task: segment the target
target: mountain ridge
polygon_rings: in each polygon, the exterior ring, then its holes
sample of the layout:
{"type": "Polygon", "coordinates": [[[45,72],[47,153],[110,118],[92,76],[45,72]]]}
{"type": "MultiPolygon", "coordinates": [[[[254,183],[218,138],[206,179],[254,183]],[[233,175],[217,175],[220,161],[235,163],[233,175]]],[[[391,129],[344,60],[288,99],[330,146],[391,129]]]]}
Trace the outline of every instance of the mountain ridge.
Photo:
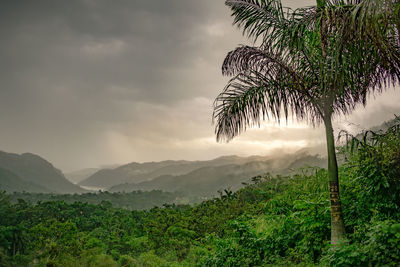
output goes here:
{"type": "MultiPolygon", "coordinates": [[[[22,181],[28,184],[31,183],[43,188],[45,192],[64,193],[81,193],[86,192],[86,190],[68,181],[60,170],[56,168],[49,162],[43,158],[33,153],[25,153],[19,154],[0,151],[0,168],[12,173],[15,175],[14,180],[18,182],[22,181]]],[[[3,173],[3,182],[11,180],[7,178],[11,177],[9,173],[3,173]]]]}
{"type": "MultiPolygon", "coordinates": [[[[262,161],[251,161],[241,164],[232,164],[216,166],[205,166],[194,170],[188,173],[181,175],[162,175],[149,181],[145,181],[137,183],[124,183],[107,188],[111,192],[128,192],[140,190],[148,191],[149,190],[162,190],[172,192],[184,192],[198,196],[213,196],[218,190],[222,190],[228,188],[232,190],[236,190],[242,187],[242,183],[247,182],[254,176],[266,173],[270,173],[275,174],[280,173],[284,175],[289,174],[299,168],[309,166],[325,167],[326,160],[318,155],[299,154],[301,155],[292,155],[292,159],[279,162],[276,158],[262,161]]],[[[256,157],[249,157],[252,159],[263,159],[256,157]]]]}
{"type": "Polygon", "coordinates": [[[137,183],[151,180],[164,175],[182,175],[190,172],[202,167],[211,166],[219,166],[231,164],[243,164],[252,161],[270,160],[270,157],[264,156],[259,156],[241,157],[233,155],[229,156],[223,156],[211,160],[199,161],[200,160],[195,161],[177,160],[178,161],[169,160],[157,162],[146,162],[142,163],[132,162],[114,169],[104,169],[100,170],[80,183],[81,186],[87,186],[108,188],[118,184],[127,183],[137,183]]]}
{"type": "Polygon", "coordinates": [[[36,184],[33,182],[29,182],[22,180],[19,176],[8,170],[3,168],[0,168],[0,190],[3,190],[7,192],[21,192],[44,193],[48,193],[51,191],[50,190],[46,188],[36,184]]]}

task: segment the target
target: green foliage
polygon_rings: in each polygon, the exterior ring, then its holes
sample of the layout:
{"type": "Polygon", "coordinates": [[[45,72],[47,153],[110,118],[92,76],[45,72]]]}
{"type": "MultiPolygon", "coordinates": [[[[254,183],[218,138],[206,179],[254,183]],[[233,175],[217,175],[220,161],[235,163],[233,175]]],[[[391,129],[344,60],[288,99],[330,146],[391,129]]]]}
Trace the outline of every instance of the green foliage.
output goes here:
{"type": "Polygon", "coordinates": [[[55,258],[59,255],[66,251],[75,256],[79,255],[81,249],[80,248],[81,245],[79,241],[78,234],[78,230],[75,224],[69,221],[65,222],[61,222],[51,219],[44,222],[38,224],[34,226],[30,229],[30,235],[36,238],[30,242],[30,250],[38,247],[42,248],[39,257],[44,257],[55,258]]]}
{"type": "MultiPolygon", "coordinates": [[[[215,99],[213,116],[217,141],[229,141],[251,127],[260,126],[262,121],[272,119],[280,122],[283,116],[287,121],[289,115],[298,120],[307,121],[314,125],[323,123],[325,127],[328,152],[328,178],[332,189],[339,188],[339,179],[332,123],[332,116],[350,113],[357,104],[366,104],[367,96],[372,92],[386,88],[388,83],[397,84],[400,80],[400,56],[398,20],[394,11],[396,1],[352,1],[317,1],[317,6],[296,9],[284,8],[280,0],[259,1],[255,0],[225,0],[226,4],[230,9],[235,23],[255,43],[260,38],[258,46],[240,46],[227,54],[222,66],[222,74],[231,77],[224,89],[215,99]]],[[[331,243],[335,244],[346,236],[339,193],[336,189],[331,195],[332,222],[331,227],[331,243]]]]}
{"type": "Polygon", "coordinates": [[[365,228],[363,234],[367,237],[361,241],[350,244],[345,243],[341,244],[336,248],[329,251],[323,260],[324,261],[331,266],[366,266],[370,265],[375,266],[398,266],[400,259],[399,250],[400,252],[400,224],[393,221],[388,220],[386,221],[373,221],[371,225],[365,228]]]}
{"type": "Polygon", "coordinates": [[[229,224],[230,232],[229,237],[221,239],[213,238],[210,239],[214,246],[215,250],[212,255],[206,258],[204,263],[208,266],[250,266],[259,265],[263,258],[261,245],[254,231],[246,222],[233,220],[229,224]]]}
{"type": "Polygon", "coordinates": [[[396,219],[400,219],[400,181],[400,148],[399,144],[400,136],[399,124],[395,124],[384,133],[365,132],[360,139],[355,137],[349,142],[353,148],[357,145],[357,152],[348,154],[349,159],[345,165],[349,184],[345,185],[346,197],[350,199],[357,199],[348,210],[349,226],[357,224],[356,220],[367,220],[373,216],[377,216],[381,219],[389,218],[397,214],[396,219]]]}
{"type": "Polygon", "coordinates": [[[366,141],[351,153],[345,152],[346,162],[341,168],[343,210],[349,234],[347,242],[331,247],[329,243],[330,227],[329,200],[326,180],[327,170],[311,168],[289,177],[265,175],[252,177],[252,183],[234,193],[229,190],[221,191],[220,196],[193,206],[171,204],[145,211],[132,211],[113,207],[109,201],[94,205],[80,202],[68,203],[62,201],[40,202],[34,205],[22,200],[14,202],[4,193],[0,193],[0,266],[181,266],[398,266],[400,245],[398,162],[400,136],[392,129],[379,135],[379,141],[366,141]]]}
{"type": "Polygon", "coordinates": [[[94,255],[87,258],[85,262],[85,266],[92,267],[115,267],[119,266],[113,259],[111,256],[107,255],[99,254],[101,255],[94,255]]]}
{"type": "MultiPolygon", "coordinates": [[[[32,204],[39,202],[58,201],[64,201],[68,203],[82,202],[92,204],[102,204],[107,205],[106,202],[110,202],[112,206],[125,209],[136,210],[150,209],[156,206],[161,206],[166,203],[171,203],[183,197],[183,193],[171,192],[166,192],[159,190],[154,190],[150,191],[136,191],[128,193],[119,193],[121,192],[111,193],[107,191],[94,193],[74,194],[55,194],[41,193],[15,192],[10,195],[12,201],[16,202],[20,199],[32,204]]],[[[197,198],[193,198],[193,201],[197,201],[197,198]]]]}
{"type": "MultiPolygon", "coordinates": [[[[296,176],[281,185],[287,189],[273,195],[275,196],[263,205],[264,215],[242,216],[239,221],[234,220],[229,223],[226,233],[227,238],[220,239],[216,238],[212,239],[214,246],[214,250],[206,259],[206,265],[219,266],[257,266],[264,263],[277,264],[286,258],[293,262],[303,262],[312,263],[317,261],[325,248],[329,235],[329,203],[327,202],[326,189],[321,183],[327,175],[325,170],[317,170],[313,176],[296,176]],[[313,197],[310,201],[310,192],[313,197]]],[[[259,183],[259,188],[265,186],[267,190],[271,188],[267,178],[263,183],[259,183]]]]}

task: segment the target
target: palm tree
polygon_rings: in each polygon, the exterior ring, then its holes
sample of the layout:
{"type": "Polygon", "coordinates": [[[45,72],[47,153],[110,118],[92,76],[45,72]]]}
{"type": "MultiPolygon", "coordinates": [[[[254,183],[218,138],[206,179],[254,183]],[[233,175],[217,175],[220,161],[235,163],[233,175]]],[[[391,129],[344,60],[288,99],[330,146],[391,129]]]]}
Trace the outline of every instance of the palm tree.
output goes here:
{"type": "Polygon", "coordinates": [[[231,8],[234,21],[254,43],[259,42],[258,46],[241,46],[230,52],[225,58],[222,68],[223,75],[233,76],[223,91],[215,100],[213,117],[217,139],[229,141],[249,127],[260,125],[261,120],[273,118],[279,122],[282,116],[310,122],[314,126],[321,123],[325,124],[328,156],[328,176],[330,192],[331,214],[331,243],[335,244],[346,237],[340,201],[338,171],[332,122],[332,116],[350,113],[358,103],[366,104],[368,93],[384,89],[388,82],[398,83],[400,78],[399,21],[391,7],[398,6],[398,1],[358,0],[341,1],[335,0],[328,1],[318,0],[316,6],[293,10],[283,7],[280,0],[227,0],[226,4],[231,8]]]}

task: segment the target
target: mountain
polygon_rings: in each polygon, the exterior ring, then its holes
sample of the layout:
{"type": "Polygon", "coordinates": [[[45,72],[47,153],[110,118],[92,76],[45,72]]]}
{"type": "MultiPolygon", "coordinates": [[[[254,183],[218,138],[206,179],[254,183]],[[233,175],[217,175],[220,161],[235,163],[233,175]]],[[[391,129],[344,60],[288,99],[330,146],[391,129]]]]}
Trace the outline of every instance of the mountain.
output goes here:
{"type": "MultiPolygon", "coordinates": [[[[43,190],[58,193],[81,193],[87,191],[73,184],[66,179],[60,170],[56,169],[53,165],[44,159],[37,155],[29,153],[20,154],[8,153],[0,151],[0,168],[7,171],[1,173],[2,181],[8,181],[12,180],[15,181],[15,185],[10,184],[6,186],[21,185],[21,181],[27,185],[35,185],[43,190]]],[[[23,186],[17,191],[24,191],[23,186]]]]}
{"type": "Polygon", "coordinates": [[[399,124],[400,120],[400,117],[396,115],[393,115],[396,117],[394,118],[384,122],[380,125],[372,127],[368,130],[377,133],[383,133],[385,132],[391,127],[399,124]]]}
{"type": "Polygon", "coordinates": [[[271,167],[271,162],[265,161],[267,162],[252,162],[241,165],[229,165],[205,167],[200,168],[186,174],[177,176],[169,175],[164,175],[152,180],[135,184],[124,184],[112,187],[109,191],[113,192],[122,191],[128,192],[140,190],[149,191],[157,188],[158,189],[170,192],[183,192],[188,195],[203,196],[208,196],[215,195],[218,190],[222,190],[228,188],[235,190],[239,189],[242,185],[241,183],[249,180],[253,176],[258,174],[267,172],[271,167]]]}
{"type": "Polygon", "coordinates": [[[146,178],[142,178],[142,176],[160,168],[167,166],[171,164],[176,164],[172,161],[165,161],[161,162],[157,162],[139,163],[133,162],[119,167],[114,169],[104,169],[100,170],[78,184],[82,186],[98,187],[102,187],[106,188],[113,185],[122,183],[130,181],[136,181],[138,182],[146,180],[146,178]]]}
{"type": "Polygon", "coordinates": [[[291,160],[290,164],[283,169],[279,170],[278,172],[283,175],[288,175],[293,174],[302,168],[312,167],[316,167],[327,168],[327,159],[319,156],[317,155],[313,155],[303,154],[303,155],[296,158],[292,161],[291,160]]]}
{"type": "MultiPolygon", "coordinates": [[[[309,166],[316,166],[321,167],[325,166],[327,160],[315,155],[299,154],[287,155],[278,159],[273,159],[265,160],[265,157],[233,158],[237,164],[231,164],[219,166],[210,166],[202,167],[183,175],[163,175],[151,180],[137,183],[125,183],[111,187],[108,191],[115,192],[128,192],[140,190],[148,191],[151,190],[162,190],[172,192],[183,192],[188,195],[207,197],[215,195],[218,190],[230,189],[234,191],[243,186],[242,182],[248,182],[254,176],[266,173],[277,174],[277,173],[288,174],[299,168],[309,166]],[[258,161],[263,159],[265,161],[258,161]]],[[[225,160],[217,159],[217,161],[226,162],[225,160]]]]}
{"type": "Polygon", "coordinates": [[[226,156],[208,161],[183,161],[185,160],[175,161],[170,160],[166,161],[156,162],[139,163],[133,162],[114,169],[104,169],[97,172],[85,180],[78,184],[82,186],[106,188],[112,187],[112,186],[125,183],[138,183],[151,180],[164,175],[183,175],[203,167],[220,166],[232,164],[244,164],[248,162],[266,160],[266,157],[255,156],[246,158],[234,156],[226,156]]]}
{"type": "Polygon", "coordinates": [[[99,168],[87,168],[85,169],[79,170],[66,173],[64,173],[65,177],[71,182],[75,184],[81,182],[89,177],[100,170],[99,168]]]}
{"type": "Polygon", "coordinates": [[[309,165],[322,166],[324,161],[318,157],[309,155],[305,152],[275,155],[273,157],[259,156],[242,157],[236,156],[225,156],[206,161],[170,161],[139,163],[134,162],[114,169],[104,169],[97,172],[85,180],[78,184],[82,186],[104,188],[110,188],[122,184],[136,184],[151,181],[160,177],[175,176],[184,176],[196,170],[203,168],[219,167],[223,166],[232,165],[238,166],[253,162],[264,162],[268,163],[268,167],[267,172],[278,173],[275,171],[283,172],[287,169],[301,167],[305,164],[310,163],[309,165]],[[295,161],[299,161],[296,165],[295,161]],[[302,160],[305,161],[303,165],[302,160]],[[292,166],[289,164],[295,164],[292,166]]]}
{"type": "Polygon", "coordinates": [[[0,191],[15,192],[21,192],[26,191],[24,192],[42,193],[46,193],[50,192],[50,190],[44,187],[38,185],[33,182],[28,182],[24,181],[19,177],[15,174],[10,171],[6,170],[7,169],[0,168],[0,191]]]}

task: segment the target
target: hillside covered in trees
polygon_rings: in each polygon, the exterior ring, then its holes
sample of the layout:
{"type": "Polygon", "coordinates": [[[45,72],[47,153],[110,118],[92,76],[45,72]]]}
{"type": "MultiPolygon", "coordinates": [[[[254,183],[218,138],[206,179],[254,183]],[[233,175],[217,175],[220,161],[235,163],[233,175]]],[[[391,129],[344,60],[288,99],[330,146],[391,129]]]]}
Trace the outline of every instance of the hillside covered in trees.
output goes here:
{"type": "Polygon", "coordinates": [[[33,206],[22,200],[12,204],[9,194],[0,194],[0,266],[116,266],[316,266],[398,266],[400,262],[400,179],[400,126],[396,124],[383,133],[368,132],[362,139],[348,139],[348,145],[340,150],[346,160],[340,167],[343,210],[348,240],[332,250],[329,242],[330,232],[329,194],[327,188],[325,169],[316,168],[290,176],[257,176],[252,178],[252,183],[234,193],[227,190],[218,197],[193,206],[185,205],[172,205],[141,211],[132,211],[113,207],[109,201],[96,205],[79,202],[69,203],[62,201],[40,202],[33,206]]]}
{"type": "Polygon", "coordinates": [[[280,173],[288,173],[294,169],[307,165],[323,167],[326,165],[326,160],[317,155],[312,155],[306,151],[299,151],[296,153],[281,153],[270,156],[252,156],[248,157],[230,156],[224,156],[205,161],[187,161],[183,160],[177,161],[170,160],[158,162],[150,162],[140,163],[134,162],[111,169],[101,169],[78,184],[85,187],[101,188],[113,192],[129,192],[139,190],[154,190],[177,191],[185,192],[199,196],[210,196],[214,195],[216,191],[229,187],[233,190],[237,190],[242,186],[241,182],[247,182],[248,178],[257,174],[267,172],[275,174],[280,173]]]}
{"type": "Polygon", "coordinates": [[[19,192],[25,191],[29,192],[52,193],[81,193],[88,191],[74,184],[73,184],[65,178],[61,171],[57,169],[49,162],[37,155],[31,153],[17,154],[0,151],[0,190],[4,190],[10,192],[18,191],[19,192]]]}

